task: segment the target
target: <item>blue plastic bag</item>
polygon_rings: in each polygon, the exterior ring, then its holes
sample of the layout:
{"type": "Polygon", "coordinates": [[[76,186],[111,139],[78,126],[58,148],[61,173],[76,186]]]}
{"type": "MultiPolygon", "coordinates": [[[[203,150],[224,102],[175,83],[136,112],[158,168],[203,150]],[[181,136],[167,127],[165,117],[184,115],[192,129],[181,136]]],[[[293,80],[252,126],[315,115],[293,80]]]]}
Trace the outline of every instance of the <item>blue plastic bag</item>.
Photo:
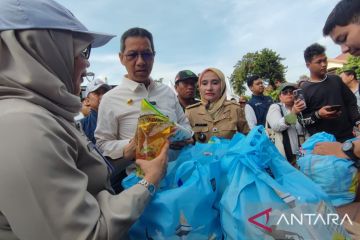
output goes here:
{"type": "Polygon", "coordinates": [[[228,171],[229,184],[222,196],[220,203],[220,208],[221,222],[225,239],[330,239],[334,236],[342,235],[346,235],[342,227],[336,226],[333,231],[324,226],[302,226],[286,224],[280,216],[292,214],[299,216],[306,212],[322,214],[326,212],[334,212],[333,208],[325,203],[327,196],[319,187],[303,174],[288,163],[270,141],[264,131],[264,127],[256,127],[249,133],[244,141],[240,141],[227,150],[230,153],[239,153],[226,155],[224,156],[237,164],[228,171]]]}
{"type": "MultiPolygon", "coordinates": [[[[168,186],[163,185],[157,192],[148,205],[140,218],[132,227],[129,233],[130,239],[180,239],[184,238],[197,240],[202,239],[222,239],[222,234],[219,215],[219,211],[213,208],[218,193],[217,182],[219,179],[219,161],[213,161],[208,164],[203,165],[196,161],[186,161],[176,168],[175,175],[166,175],[166,181],[168,186]]],[[[130,175],[123,181],[123,185],[129,187],[137,181],[136,177],[130,175]]]]}
{"type": "Polygon", "coordinates": [[[328,195],[332,204],[335,206],[339,206],[350,203],[355,199],[358,182],[357,170],[353,165],[352,161],[328,155],[328,156],[312,154],[312,152],[316,144],[320,142],[335,142],[336,140],[334,136],[325,132],[321,132],[313,135],[305,142],[302,147],[305,153],[304,155],[298,159],[297,163],[301,171],[310,178],[324,190],[328,195]]]}

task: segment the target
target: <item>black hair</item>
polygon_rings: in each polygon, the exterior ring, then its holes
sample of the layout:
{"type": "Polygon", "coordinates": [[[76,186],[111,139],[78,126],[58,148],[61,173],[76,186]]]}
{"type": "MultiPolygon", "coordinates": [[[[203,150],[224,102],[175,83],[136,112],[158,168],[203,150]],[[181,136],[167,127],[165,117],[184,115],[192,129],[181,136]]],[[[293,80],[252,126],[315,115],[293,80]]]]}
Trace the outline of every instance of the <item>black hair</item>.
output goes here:
{"type": "Polygon", "coordinates": [[[326,49],[325,48],[325,47],[317,43],[315,43],[306,48],[304,52],[304,56],[305,62],[311,62],[311,61],[314,56],[324,54],[326,49]]]}
{"type": "Polygon", "coordinates": [[[253,84],[254,81],[259,79],[260,77],[258,75],[254,75],[249,77],[248,77],[246,81],[247,81],[247,86],[250,88],[253,84]]]}
{"type": "Polygon", "coordinates": [[[345,26],[351,23],[359,23],[360,21],[360,1],[358,0],[341,0],[334,8],[328,17],[323,28],[323,35],[325,36],[329,35],[332,30],[337,26],[345,26]]]}
{"type": "Polygon", "coordinates": [[[125,40],[129,37],[141,37],[148,38],[150,42],[151,46],[153,52],[155,52],[154,44],[153,41],[153,37],[151,33],[147,30],[142,28],[136,27],[129,29],[122,34],[120,42],[120,52],[122,52],[123,53],[125,49],[125,40]]]}
{"type": "Polygon", "coordinates": [[[343,71],[347,76],[352,75],[353,75],[355,80],[357,80],[357,75],[355,71],[356,70],[354,70],[352,69],[343,71]]]}

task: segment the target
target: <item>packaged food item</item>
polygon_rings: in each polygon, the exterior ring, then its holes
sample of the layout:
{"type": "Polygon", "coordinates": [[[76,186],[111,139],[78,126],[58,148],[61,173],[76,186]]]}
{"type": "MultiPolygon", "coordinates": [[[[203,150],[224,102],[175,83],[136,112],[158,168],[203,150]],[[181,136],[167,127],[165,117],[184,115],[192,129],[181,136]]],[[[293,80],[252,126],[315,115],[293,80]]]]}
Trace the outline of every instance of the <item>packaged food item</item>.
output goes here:
{"type": "MultiPolygon", "coordinates": [[[[138,120],[137,130],[135,139],[136,143],[136,158],[138,159],[151,160],[160,154],[162,148],[175,129],[175,124],[171,122],[169,118],[163,114],[145,99],[143,99],[141,103],[141,114],[138,120]]],[[[143,176],[142,170],[137,166],[136,171],[137,176],[143,176]]]]}

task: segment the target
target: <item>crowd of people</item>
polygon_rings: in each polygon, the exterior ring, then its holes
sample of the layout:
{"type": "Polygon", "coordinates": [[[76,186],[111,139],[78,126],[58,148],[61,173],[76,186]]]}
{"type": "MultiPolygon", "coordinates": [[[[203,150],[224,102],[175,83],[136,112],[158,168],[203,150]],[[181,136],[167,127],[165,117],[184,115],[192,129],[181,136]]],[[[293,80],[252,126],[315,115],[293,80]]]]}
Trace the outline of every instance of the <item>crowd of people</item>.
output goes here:
{"type": "MultiPolygon", "coordinates": [[[[91,48],[101,47],[115,36],[91,32],[65,8],[52,0],[34,0],[28,1],[2,0],[0,13],[0,132],[6,137],[0,146],[1,157],[0,180],[0,239],[125,239],[129,228],[139,217],[150,200],[166,171],[168,158],[175,155],[185,146],[196,142],[207,143],[212,136],[231,139],[236,132],[246,134],[256,126],[261,125],[281,135],[281,142],[275,144],[287,160],[294,164],[297,153],[306,136],[324,131],[335,135],[337,142],[317,144],[314,153],[328,155],[360,161],[360,142],[354,138],[354,130],[360,129],[359,96],[359,85],[354,69],[345,69],[340,76],[327,74],[327,59],[324,46],[313,44],[304,50],[304,58],[311,78],[301,82],[301,86],[289,83],[278,84],[279,98],[277,102],[264,94],[264,83],[260,76],[250,76],[246,82],[253,95],[249,100],[243,97],[237,102],[227,100],[225,77],[221,70],[211,67],[204,69],[199,76],[189,70],[182,70],[175,77],[175,92],[165,85],[155,81],[150,77],[155,57],[155,46],[152,34],[144,28],[131,28],[122,34],[119,58],[127,73],[120,84],[113,88],[100,79],[92,80],[87,87],[81,103],[79,99],[80,86],[87,73],[91,48]],[[178,142],[166,143],[159,156],[150,162],[135,158],[137,120],[140,114],[141,99],[146,99],[173,122],[194,132],[194,137],[178,142]],[[118,172],[123,176],[134,170],[135,163],[140,166],[144,173],[143,179],[130,189],[114,191],[109,180],[118,172]],[[75,121],[82,104],[86,110],[82,111],[84,118],[75,121]],[[194,98],[198,87],[200,99],[194,98]]],[[[342,52],[360,56],[360,3],[355,0],[341,0],[327,19],[323,31],[324,36],[329,35],[335,43],[341,45],[342,52]]],[[[360,235],[360,230],[352,228],[351,233],[360,235]]]]}

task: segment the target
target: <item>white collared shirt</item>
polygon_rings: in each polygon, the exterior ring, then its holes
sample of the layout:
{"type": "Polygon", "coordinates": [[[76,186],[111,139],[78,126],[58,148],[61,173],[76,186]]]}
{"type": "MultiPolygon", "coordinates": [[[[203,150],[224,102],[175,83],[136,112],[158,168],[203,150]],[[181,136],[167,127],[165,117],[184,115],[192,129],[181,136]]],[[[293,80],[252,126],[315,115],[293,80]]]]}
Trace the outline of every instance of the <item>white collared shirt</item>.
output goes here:
{"type": "Polygon", "coordinates": [[[292,151],[293,154],[296,154],[299,149],[299,144],[298,135],[305,135],[304,130],[298,121],[297,120],[295,125],[287,125],[285,121],[285,116],[291,113],[291,109],[287,108],[284,103],[278,103],[280,104],[275,103],[270,106],[267,115],[266,120],[269,124],[272,129],[277,132],[282,132],[286,130],[287,130],[289,138],[292,151]],[[283,116],[282,116],[280,108],[281,107],[283,114],[283,116]]]}
{"type": "Polygon", "coordinates": [[[246,104],[245,107],[245,117],[247,121],[248,125],[250,129],[250,130],[257,126],[257,120],[255,112],[253,108],[248,104],[246,104]]]}
{"type": "Polygon", "coordinates": [[[168,116],[171,120],[183,126],[188,129],[192,129],[182,109],[174,92],[168,86],[154,82],[152,79],[147,89],[143,83],[139,83],[124,77],[122,83],[105,94],[102,98],[99,108],[97,126],[95,132],[96,144],[105,156],[115,159],[122,157],[124,148],[135,135],[138,118],[140,115],[140,106],[141,100],[145,98],[150,102],[156,103],[156,108],[160,110],[163,114],[168,116]]]}

